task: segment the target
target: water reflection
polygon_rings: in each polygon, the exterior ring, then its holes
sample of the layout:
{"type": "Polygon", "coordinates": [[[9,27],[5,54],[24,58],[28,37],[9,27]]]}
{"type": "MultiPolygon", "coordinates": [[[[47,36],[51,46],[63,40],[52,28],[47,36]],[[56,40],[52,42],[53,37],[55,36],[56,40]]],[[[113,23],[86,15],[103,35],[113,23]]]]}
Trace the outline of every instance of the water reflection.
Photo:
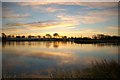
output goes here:
{"type": "Polygon", "coordinates": [[[59,42],[54,42],[53,45],[54,48],[58,48],[59,46],[59,42]]]}
{"type": "Polygon", "coordinates": [[[118,46],[112,46],[112,44],[110,44],[110,46],[103,44],[78,44],[71,42],[57,42],[59,41],[54,42],[46,41],[41,42],[37,41],[39,42],[6,42],[2,44],[3,50],[3,73],[4,77],[24,77],[28,78],[37,77],[49,77],[49,74],[55,70],[57,68],[70,68],[77,67],[80,69],[87,67],[90,65],[91,61],[96,60],[104,59],[111,60],[117,60],[118,58],[117,53],[118,55],[118,46]],[[103,46],[98,46],[101,45],[103,46]]]}
{"type": "MultiPolygon", "coordinates": [[[[5,47],[6,45],[9,46],[20,46],[20,45],[24,46],[28,45],[31,46],[35,45],[33,46],[39,45],[43,45],[47,47],[45,48],[49,48],[53,46],[55,48],[57,48],[62,45],[67,45],[67,43],[70,43],[72,45],[76,45],[76,43],[72,42],[62,41],[64,42],[56,41],[42,41],[44,42],[38,41],[39,42],[35,41],[37,42],[30,41],[32,42],[29,42],[25,41],[27,42],[23,41],[18,42],[10,41],[12,42],[6,41],[8,42],[3,42],[2,47],[5,47]]],[[[114,46],[118,47],[120,45],[116,43],[98,43],[96,44],[91,44],[94,46],[102,47],[106,46],[111,47],[109,46],[114,46]]],[[[85,44],[78,44],[82,46],[83,45],[85,44]]]]}

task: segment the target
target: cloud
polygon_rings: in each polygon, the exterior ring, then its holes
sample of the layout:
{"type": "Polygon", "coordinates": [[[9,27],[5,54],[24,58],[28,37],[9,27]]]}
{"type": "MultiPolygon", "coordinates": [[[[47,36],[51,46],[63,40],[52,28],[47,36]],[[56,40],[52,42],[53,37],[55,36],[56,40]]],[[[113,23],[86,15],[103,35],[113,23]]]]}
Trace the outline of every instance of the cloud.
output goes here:
{"type": "Polygon", "coordinates": [[[114,30],[118,31],[117,30],[119,29],[118,26],[111,26],[107,27],[107,29],[114,30]]]}
{"type": "Polygon", "coordinates": [[[72,27],[77,24],[71,21],[66,21],[68,20],[64,21],[66,20],[62,21],[54,20],[49,20],[47,21],[43,21],[28,23],[7,23],[6,25],[7,27],[8,25],[7,30],[11,29],[10,30],[14,29],[13,30],[15,29],[13,28],[18,29],[23,29],[21,28],[25,29],[26,29],[26,28],[30,30],[43,29],[53,28],[60,27],[72,27]],[[8,29],[8,27],[9,27],[9,28],[8,29]],[[18,28],[16,28],[16,27],[17,27],[18,28]]]}
{"type": "MultiPolygon", "coordinates": [[[[118,3],[116,2],[111,2],[113,3],[109,2],[20,2],[22,3],[17,3],[18,5],[25,6],[29,6],[38,11],[43,12],[52,12],[61,11],[65,11],[63,13],[67,11],[67,9],[65,9],[58,7],[60,8],[51,7],[50,6],[54,5],[58,5],[62,6],[66,5],[67,6],[71,6],[76,5],[81,7],[82,5],[84,7],[83,10],[87,10],[89,11],[91,9],[98,9],[102,11],[103,10],[105,11],[101,14],[106,14],[108,10],[106,11],[103,9],[113,8],[117,8],[118,7],[118,3]],[[49,7],[47,7],[48,5],[49,7]]],[[[114,13],[118,12],[114,10],[114,11],[109,10],[109,12],[112,12],[108,14],[108,15],[112,15],[113,12],[113,16],[114,14],[114,13]]],[[[95,15],[96,13],[99,14],[97,13],[101,11],[96,12],[98,11],[94,10],[93,11],[95,15]]],[[[82,11],[84,12],[86,11],[82,11]]]]}
{"type": "Polygon", "coordinates": [[[31,6],[31,10],[32,8],[35,12],[46,13],[44,14],[48,13],[59,12],[57,11],[61,12],[63,11],[66,12],[66,11],[67,10],[59,7],[46,6],[31,6]]]}
{"type": "MultiPolygon", "coordinates": [[[[53,12],[64,11],[63,13],[67,12],[67,10],[62,8],[58,8],[52,7],[38,6],[41,5],[46,5],[50,4],[53,5],[51,4],[66,5],[74,5],[85,6],[93,8],[104,8],[104,9],[108,7],[117,7],[117,3],[112,3],[108,2],[104,3],[106,2],[23,2],[19,3],[16,3],[22,6],[33,6],[31,7],[37,11],[42,12],[48,13],[46,12],[53,12]]],[[[67,18],[71,19],[69,18],[74,18],[73,21],[76,21],[82,23],[86,23],[91,24],[99,22],[103,22],[109,19],[105,17],[115,16],[119,13],[117,13],[117,10],[116,10],[107,9],[105,10],[97,11],[99,10],[88,11],[84,17],[84,15],[80,16],[81,15],[68,16],[70,15],[67,15],[71,13],[66,13],[65,15],[61,15],[64,16],[61,18],[67,18]]],[[[12,17],[22,17],[29,16],[29,14],[24,14],[26,15],[17,15],[12,17]]]]}
{"type": "Polygon", "coordinates": [[[29,56],[39,58],[47,58],[47,59],[51,58],[52,59],[58,57],[60,58],[64,57],[68,58],[74,56],[70,53],[66,53],[56,52],[39,52],[35,53],[32,53],[26,56],[29,56]]]}
{"type": "Polygon", "coordinates": [[[21,3],[16,3],[22,6],[33,6],[40,5],[44,5],[51,4],[51,2],[19,2],[21,3]]]}
{"type": "Polygon", "coordinates": [[[55,12],[57,9],[49,7],[49,8],[46,9],[46,11],[51,12],[55,12]]]}
{"type": "Polygon", "coordinates": [[[23,18],[31,16],[28,14],[12,14],[10,15],[3,15],[3,18],[23,18]]]}
{"type": "Polygon", "coordinates": [[[20,4],[18,5],[25,6],[32,6],[45,5],[52,4],[65,5],[73,5],[86,6],[93,8],[96,8],[94,7],[99,8],[101,7],[101,8],[105,7],[103,8],[108,7],[114,7],[118,5],[118,3],[116,2],[111,2],[113,3],[109,2],[22,2],[17,4],[20,4]]]}
{"type": "Polygon", "coordinates": [[[88,14],[92,16],[103,17],[104,16],[105,17],[118,16],[118,12],[117,8],[113,8],[115,9],[107,9],[99,11],[98,10],[94,11],[90,11],[88,14]]]}
{"type": "MultiPolygon", "coordinates": [[[[21,19],[23,23],[17,22],[11,23],[6,21],[5,23],[7,23],[5,28],[2,30],[7,31],[21,31],[27,33],[29,32],[29,30],[34,33],[36,33],[39,29],[41,32],[41,33],[48,29],[53,33],[52,28],[53,30],[59,27],[60,31],[59,29],[58,32],[66,32],[70,30],[72,31],[70,32],[75,32],[71,29],[73,28],[78,29],[74,27],[81,27],[81,28],[85,27],[80,25],[88,24],[86,25],[93,24],[103,22],[110,21],[114,18],[116,18],[118,14],[117,11],[117,4],[115,3],[107,3],[85,2],[84,3],[78,2],[59,2],[61,3],[55,2],[22,2],[20,3],[15,3],[17,4],[22,6],[24,10],[24,7],[26,7],[24,11],[23,9],[23,12],[29,7],[31,11],[30,13],[33,14],[33,18],[32,18],[27,21],[23,21],[25,20],[21,19]],[[47,21],[42,21],[43,18],[45,20],[47,21]],[[71,6],[73,5],[78,5],[76,6],[71,6]],[[25,22],[29,22],[30,23],[25,23],[25,22]],[[49,20],[46,20],[47,18],[49,20]],[[35,18],[34,20],[32,19],[35,18]],[[75,8],[75,12],[74,10],[75,8]],[[82,7],[83,6],[85,7],[82,7]],[[38,15],[35,15],[36,14],[38,15]],[[43,15],[44,14],[46,15],[43,15]],[[42,15],[42,18],[41,17],[42,15]],[[38,22],[35,22],[36,21],[38,22]],[[46,30],[43,30],[44,29],[46,30]]],[[[15,18],[25,18],[30,16],[29,11],[24,13],[26,13],[27,14],[23,14],[17,13],[13,11],[13,8],[6,8],[8,9],[3,9],[3,18],[17,19],[15,18]]],[[[88,33],[93,32],[95,31],[87,31],[87,28],[86,30],[82,31],[88,33]]],[[[107,30],[111,31],[110,28],[109,29],[105,29],[107,30]]],[[[96,26],[94,25],[93,25],[94,27],[96,26]]],[[[77,33],[76,35],[78,35],[77,33]]]]}
{"type": "Polygon", "coordinates": [[[14,26],[10,26],[8,27],[3,27],[2,30],[4,32],[12,32],[16,33],[17,30],[17,32],[25,30],[27,28],[21,28],[14,26]]]}
{"type": "MultiPolygon", "coordinates": [[[[29,23],[9,23],[5,25],[10,26],[10,28],[5,29],[8,30],[12,31],[13,28],[13,32],[14,31],[19,29],[20,30],[23,30],[20,28],[22,25],[23,29],[31,30],[44,29],[53,28],[60,27],[64,27],[73,28],[77,26],[77,25],[84,24],[92,24],[97,23],[104,22],[111,19],[108,19],[112,16],[116,16],[117,14],[118,13],[112,10],[108,9],[109,10],[97,11],[89,11],[87,14],[83,15],[77,15],[79,14],[75,15],[72,15],[65,13],[55,15],[57,19],[58,20],[53,20],[41,21],[29,23]],[[18,28],[15,27],[20,27],[18,28]]],[[[58,9],[56,9],[49,7],[48,10],[49,12],[53,12],[57,10],[58,9]]],[[[47,8],[46,9],[47,11],[47,8]]]]}
{"type": "Polygon", "coordinates": [[[18,33],[19,35],[19,31],[21,33],[27,30],[29,30],[29,28],[28,27],[20,26],[24,23],[14,23],[10,22],[12,23],[3,24],[4,27],[2,27],[2,31],[6,33],[11,33],[15,34],[18,33]]]}
{"type": "Polygon", "coordinates": [[[16,18],[25,18],[30,16],[31,15],[27,13],[23,14],[20,14],[16,13],[12,10],[8,8],[4,8],[2,9],[3,13],[2,18],[11,18],[9,19],[16,18]]]}
{"type": "Polygon", "coordinates": [[[73,22],[77,25],[82,23],[87,24],[92,24],[106,21],[108,19],[104,18],[103,18],[99,16],[89,15],[82,15],[84,16],[80,15],[76,15],[72,16],[66,14],[64,15],[59,15],[57,16],[59,19],[73,22]]]}
{"type": "Polygon", "coordinates": [[[106,19],[100,17],[92,16],[83,16],[85,17],[80,17],[80,21],[85,24],[92,24],[102,22],[104,22],[106,19]]]}
{"type": "MultiPolygon", "coordinates": [[[[103,22],[111,20],[111,18],[114,18],[112,17],[116,18],[118,15],[118,8],[116,7],[113,8],[105,8],[100,11],[101,10],[94,9],[96,10],[91,10],[90,8],[86,8],[80,9],[81,10],[77,12],[76,11],[74,16],[73,14],[66,12],[62,13],[57,15],[57,17],[61,19],[62,20],[70,20],[77,23],[78,24],[84,23],[85,24],[91,24],[103,22]],[[81,11],[83,10],[85,9],[85,11],[81,11]]],[[[110,3],[109,4],[105,3],[104,4],[103,2],[104,6],[108,6],[110,7],[110,5],[109,5],[110,3]]],[[[83,4],[85,4],[84,2],[83,4]]],[[[90,4],[92,4],[91,2],[90,4]]],[[[95,4],[97,4],[96,2],[95,4]]],[[[117,22],[117,19],[116,20],[117,22]]]]}
{"type": "Polygon", "coordinates": [[[96,34],[103,33],[105,33],[98,30],[89,28],[85,28],[83,29],[78,30],[80,31],[73,32],[75,36],[78,35],[80,36],[81,35],[84,37],[89,37],[96,34]]]}
{"type": "Polygon", "coordinates": [[[65,11],[65,9],[55,8],[49,7],[45,9],[43,9],[47,12],[52,12],[61,11],[65,11]]]}
{"type": "Polygon", "coordinates": [[[118,6],[118,3],[116,2],[111,2],[113,3],[109,2],[81,2],[77,3],[77,2],[74,4],[82,6],[87,6],[93,8],[101,8],[114,7],[118,6]]]}

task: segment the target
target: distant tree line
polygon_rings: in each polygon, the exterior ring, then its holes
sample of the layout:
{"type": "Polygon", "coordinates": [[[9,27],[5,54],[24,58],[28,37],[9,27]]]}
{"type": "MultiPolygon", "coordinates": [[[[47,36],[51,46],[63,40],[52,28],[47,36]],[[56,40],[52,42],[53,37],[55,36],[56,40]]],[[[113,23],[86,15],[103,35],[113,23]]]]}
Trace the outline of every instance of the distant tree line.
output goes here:
{"type": "Polygon", "coordinates": [[[120,38],[120,36],[113,36],[101,34],[96,34],[98,35],[93,35],[92,38],[94,39],[98,39],[111,40],[115,40],[113,39],[119,40],[120,38]]]}
{"type": "Polygon", "coordinates": [[[7,35],[4,33],[2,33],[2,38],[3,40],[12,39],[50,39],[63,40],[77,40],[75,41],[84,40],[120,40],[120,36],[113,36],[102,34],[93,35],[92,38],[88,37],[81,37],[83,36],[79,37],[72,37],[74,36],[69,37],[65,36],[61,36],[57,33],[52,34],[54,35],[47,34],[44,36],[37,35],[37,36],[30,35],[26,36],[25,35],[19,36],[11,35],[7,35]]]}
{"type": "Polygon", "coordinates": [[[53,35],[47,34],[44,36],[37,35],[37,36],[28,35],[28,36],[23,35],[21,36],[9,35],[4,34],[6,33],[2,33],[2,38],[55,38],[59,38],[60,37],[58,33],[54,33],[53,36],[53,37],[51,36],[53,35]]]}

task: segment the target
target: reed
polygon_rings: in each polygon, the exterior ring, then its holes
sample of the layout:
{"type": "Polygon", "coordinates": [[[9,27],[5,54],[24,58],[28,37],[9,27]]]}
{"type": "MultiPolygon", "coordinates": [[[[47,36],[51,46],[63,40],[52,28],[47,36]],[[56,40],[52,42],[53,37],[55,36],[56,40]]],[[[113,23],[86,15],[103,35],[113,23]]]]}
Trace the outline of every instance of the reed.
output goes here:
{"type": "Polygon", "coordinates": [[[56,72],[54,72],[52,78],[64,78],[64,80],[68,79],[69,78],[75,78],[73,79],[84,78],[85,80],[85,78],[89,79],[87,78],[91,79],[89,78],[94,79],[100,79],[101,78],[103,80],[108,80],[106,79],[114,80],[118,80],[119,76],[118,74],[120,74],[120,64],[116,61],[112,60],[110,61],[104,60],[100,60],[102,61],[95,61],[91,62],[91,66],[88,68],[83,69],[81,70],[77,68],[73,69],[65,70],[56,70],[56,72]]]}

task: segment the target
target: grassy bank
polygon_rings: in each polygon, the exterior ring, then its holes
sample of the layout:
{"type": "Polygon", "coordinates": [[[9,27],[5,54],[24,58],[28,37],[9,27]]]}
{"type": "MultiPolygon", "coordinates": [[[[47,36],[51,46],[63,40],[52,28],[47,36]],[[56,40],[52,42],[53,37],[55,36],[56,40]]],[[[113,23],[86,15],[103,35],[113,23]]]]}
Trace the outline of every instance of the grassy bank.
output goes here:
{"type": "Polygon", "coordinates": [[[96,61],[92,62],[90,67],[82,70],[77,69],[69,70],[65,70],[63,71],[59,70],[53,73],[52,77],[55,78],[62,78],[60,79],[64,78],[62,79],[67,80],[68,78],[72,78],[76,79],[80,78],[85,79],[93,79],[98,80],[96,79],[109,80],[118,80],[119,76],[118,74],[120,73],[120,64],[117,62],[113,60],[111,61],[101,60],[100,62],[96,61]]]}

